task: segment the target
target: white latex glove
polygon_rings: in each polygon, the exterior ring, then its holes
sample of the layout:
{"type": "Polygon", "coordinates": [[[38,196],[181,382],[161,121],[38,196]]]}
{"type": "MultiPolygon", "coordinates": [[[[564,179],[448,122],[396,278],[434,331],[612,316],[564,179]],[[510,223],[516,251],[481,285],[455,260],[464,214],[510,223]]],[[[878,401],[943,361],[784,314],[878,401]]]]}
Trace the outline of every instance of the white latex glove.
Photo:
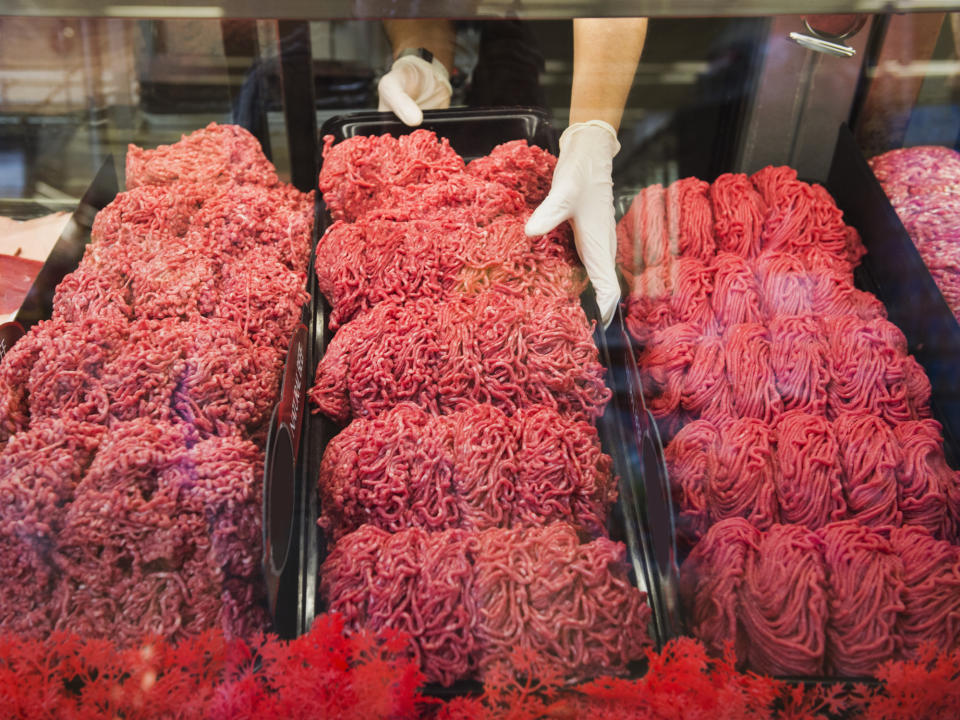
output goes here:
{"type": "Polygon", "coordinates": [[[422,109],[433,109],[449,107],[452,90],[447,69],[438,61],[431,63],[418,56],[406,55],[395,60],[389,72],[382,76],[378,84],[379,110],[383,111],[388,110],[394,112],[402,122],[409,126],[421,125],[423,118],[422,109]]]}
{"type": "Polygon", "coordinates": [[[615,268],[617,244],[613,201],[612,160],[620,148],[613,127],[602,120],[570,125],[561,136],[559,143],[560,151],[549,194],[528,220],[524,230],[529,237],[547,233],[563,222],[570,220],[573,226],[576,248],[594,288],[604,328],[610,324],[620,297],[620,289],[615,268]]]}

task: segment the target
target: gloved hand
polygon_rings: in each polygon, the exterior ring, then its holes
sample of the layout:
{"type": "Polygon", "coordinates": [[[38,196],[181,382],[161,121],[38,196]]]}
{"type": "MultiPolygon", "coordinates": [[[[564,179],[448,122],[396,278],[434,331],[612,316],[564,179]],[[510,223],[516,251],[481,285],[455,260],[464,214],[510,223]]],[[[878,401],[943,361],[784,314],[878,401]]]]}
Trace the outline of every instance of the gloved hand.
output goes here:
{"type": "Polygon", "coordinates": [[[572,221],[576,247],[595,291],[603,325],[607,327],[611,321],[620,298],[620,288],[615,269],[617,246],[612,184],[612,160],[620,148],[614,128],[601,120],[570,125],[561,136],[559,143],[560,151],[549,194],[528,220],[524,230],[529,237],[547,233],[566,220],[572,221]]]}
{"type": "Polygon", "coordinates": [[[447,70],[439,61],[430,62],[418,56],[412,55],[404,55],[395,60],[389,71],[378,82],[379,110],[393,111],[404,124],[414,126],[421,124],[423,119],[422,109],[449,108],[452,89],[447,70]]]}

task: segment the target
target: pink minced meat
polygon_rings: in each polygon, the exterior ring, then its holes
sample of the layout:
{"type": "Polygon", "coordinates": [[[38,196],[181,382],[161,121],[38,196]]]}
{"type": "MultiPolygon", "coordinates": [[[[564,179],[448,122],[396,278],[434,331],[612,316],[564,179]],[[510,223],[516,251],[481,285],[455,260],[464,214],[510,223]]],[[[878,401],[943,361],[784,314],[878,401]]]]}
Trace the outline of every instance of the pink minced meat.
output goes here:
{"type": "MultiPolygon", "coordinates": [[[[368,216],[356,223],[335,222],[322,237],[317,247],[316,268],[318,288],[333,306],[329,322],[332,330],[381,301],[404,301],[421,297],[442,299],[456,290],[462,290],[480,276],[488,276],[515,266],[527,266],[527,285],[535,285],[551,266],[556,266],[564,276],[546,278],[557,294],[579,295],[573,263],[571,236],[566,224],[543,236],[528,238],[523,230],[525,215],[503,215],[484,227],[450,218],[395,220],[368,216]]],[[[519,285],[519,279],[506,284],[519,285]]]]}
{"type": "Polygon", "coordinates": [[[471,161],[467,166],[467,172],[474,176],[502,184],[520,193],[529,207],[536,207],[546,196],[550,189],[551,180],[556,163],[556,158],[548,152],[536,146],[530,145],[524,140],[517,140],[502,144],[493,149],[490,154],[471,161]]]}
{"type": "Polygon", "coordinates": [[[873,158],[869,162],[876,175],[954,315],[960,320],[960,245],[957,241],[959,226],[957,210],[960,205],[960,153],[950,148],[934,146],[919,146],[894,150],[873,158]]]}
{"type": "Polygon", "coordinates": [[[211,126],[170,147],[129,153],[129,189],[100,213],[80,267],[58,286],[52,319],[38,323],[0,361],[0,594],[0,629],[43,635],[58,628],[132,644],[153,632],[174,640],[215,627],[244,636],[265,628],[266,612],[260,575],[262,443],[268,413],[275,403],[285,346],[301,314],[312,225],[313,196],[280,184],[250,134],[238,128],[211,126]]]}
{"type": "Polygon", "coordinates": [[[168,185],[180,182],[191,182],[215,185],[226,182],[250,183],[269,187],[278,183],[275,169],[264,155],[257,139],[246,130],[236,125],[219,125],[211,122],[207,127],[184,136],[175,144],[160,146],[153,150],[145,150],[133,145],[128,146],[126,162],[126,183],[128,188],[150,185],[168,185]]]}
{"type": "Polygon", "coordinates": [[[536,408],[510,417],[490,405],[478,405],[444,416],[434,416],[410,403],[403,403],[375,418],[356,420],[327,444],[319,476],[323,526],[333,531],[335,539],[367,523],[391,531],[417,526],[435,530],[462,527],[467,529],[535,525],[554,520],[564,520],[594,535],[604,535],[608,510],[616,495],[609,456],[601,451],[596,428],[587,422],[571,420],[548,408],[536,408]]]}
{"type": "Polygon", "coordinates": [[[449,685],[455,680],[485,673],[493,663],[508,662],[515,647],[530,651],[570,678],[625,672],[628,661],[639,659],[650,642],[647,629],[650,613],[644,594],[628,581],[624,545],[602,538],[583,544],[572,527],[558,522],[541,528],[491,529],[477,534],[459,529],[431,533],[416,527],[392,534],[366,524],[337,543],[321,568],[321,596],[331,611],[343,613],[349,627],[392,628],[408,631],[415,639],[415,652],[428,681],[449,685]]]}
{"type": "Polygon", "coordinates": [[[257,248],[268,247],[278,253],[280,260],[292,271],[302,271],[307,265],[310,252],[315,199],[314,192],[303,193],[284,183],[269,187],[252,184],[232,184],[205,200],[197,212],[191,215],[184,233],[184,243],[215,257],[222,255],[238,258],[257,248]]]}
{"type": "MultiPolygon", "coordinates": [[[[55,562],[65,578],[63,608],[56,625],[94,636],[110,636],[125,644],[139,640],[147,628],[173,640],[218,624],[230,633],[237,629],[223,621],[224,603],[220,589],[226,578],[254,578],[259,567],[259,480],[263,456],[253,444],[239,438],[218,438],[198,442],[192,428],[138,419],[117,425],[104,435],[99,451],[74,492],[75,497],[64,514],[63,528],[56,538],[55,562]]],[[[255,610],[246,621],[260,616],[255,610]]]]}
{"type": "Polygon", "coordinates": [[[42,638],[51,630],[56,617],[56,604],[51,602],[58,580],[50,557],[62,524],[66,505],[73,499],[74,489],[96,451],[105,430],[102,426],[76,423],[54,418],[34,422],[30,429],[12,436],[0,455],[0,568],[4,581],[0,585],[0,623],[6,630],[42,638]]]}
{"type": "Polygon", "coordinates": [[[532,296],[513,298],[495,289],[472,296],[460,296],[441,303],[423,299],[402,305],[384,303],[340,329],[317,368],[315,384],[309,393],[318,410],[341,422],[351,417],[374,417],[398,403],[410,400],[435,412],[447,412],[478,402],[488,402],[511,414],[522,408],[541,403],[582,420],[599,418],[611,393],[603,384],[603,369],[591,336],[591,328],[578,304],[532,296]]]}
{"type": "Polygon", "coordinates": [[[451,148],[445,139],[438,143],[434,134],[425,130],[417,130],[412,133],[395,138],[389,135],[359,137],[334,145],[332,136],[324,137],[323,162],[318,185],[333,219],[355,220],[367,211],[383,204],[381,195],[397,186],[431,183],[448,179],[451,175],[462,172],[464,165],[462,158],[451,148]]]}
{"type": "Polygon", "coordinates": [[[309,298],[306,288],[306,272],[288,269],[279,251],[270,245],[254,247],[238,258],[238,262],[228,264],[222,268],[220,276],[220,297],[213,316],[230,320],[242,328],[255,346],[273,348],[279,356],[285,355],[295,328],[301,319],[301,310],[309,298]]]}
{"type": "Polygon", "coordinates": [[[176,415],[203,435],[229,435],[239,430],[256,434],[268,419],[278,391],[282,359],[273,348],[254,345],[243,328],[231,320],[198,318],[181,325],[181,345],[184,362],[173,396],[172,406],[176,415]]]}

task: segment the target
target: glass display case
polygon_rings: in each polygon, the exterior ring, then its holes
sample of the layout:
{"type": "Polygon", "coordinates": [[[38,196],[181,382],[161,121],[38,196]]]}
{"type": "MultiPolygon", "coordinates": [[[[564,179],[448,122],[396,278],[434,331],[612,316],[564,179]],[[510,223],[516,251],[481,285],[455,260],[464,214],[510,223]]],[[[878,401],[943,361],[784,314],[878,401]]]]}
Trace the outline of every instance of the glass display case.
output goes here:
{"type": "Polygon", "coordinates": [[[187,716],[502,716],[592,716],[666,702],[686,710],[725,687],[734,716],[856,712],[900,696],[893,667],[931,673],[925,695],[900,705],[906,718],[959,694],[956,677],[933,676],[960,654],[960,185],[960,9],[941,3],[812,1],[799,16],[765,0],[726,5],[712,2],[300,3],[129,4],[13,1],[0,19],[0,638],[0,686],[22,684],[21,695],[0,690],[0,706],[30,708],[36,656],[51,656],[51,712],[183,712],[187,716]],[[610,172],[621,300],[608,325],[580,257],[585,229],[578,222],[528,237],[525,225],[550,192],[574,88],[574,17],[650,17],[644,48],[624,105],[610,172]],[[394,61],[390,21],[438,22],[450,31],[450,108],[427,110],[418,128],[378,110],[378,82],[394,61]]]}

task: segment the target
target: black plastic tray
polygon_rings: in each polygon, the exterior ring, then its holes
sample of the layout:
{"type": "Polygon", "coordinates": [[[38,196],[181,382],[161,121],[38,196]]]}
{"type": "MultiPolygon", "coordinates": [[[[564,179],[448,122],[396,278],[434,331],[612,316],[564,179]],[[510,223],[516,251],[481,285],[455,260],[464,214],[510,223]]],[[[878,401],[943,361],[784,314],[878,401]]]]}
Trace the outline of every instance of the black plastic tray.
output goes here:
{"type": "MultiPolygon", "coordinates": [[[[613,457],[614,471],[620,479],[620,498],[611,512],[609,527],[611,536],[626,543],[634,582],[647,593],[653,616],[651,635],[658,648],[676,632],[668,619],[672,617],[669,604],[662,601],[661,582],[669,582],[669,573],[657,571],[673,559],[655,560],[646,514],[648,508],[666,508],[660,518],[672,523],[668,495],[664,496],[662,454],[655,451],[656,429],[643,405],[635,359],[624,334],[622,314],[604,331],[598,326],[594,336],[614,396],[597,424],[603,450],[613,457]]],[[[467,161],[488,154],[498,144],[519,138],[557,153],[556,135],[542,111],[522,108],[507,109],[426,111],[422,127],[448,139],[452,147],[467,161]]],[[[320,512],[316,484],[325,444],[341,429],[322,415],[311,415],[305,420],[303,457],[299,472],[303,501],[301,571],[303,591],[299,632],[306,633],[319,611],[317,589],[319,567],[326,554],[326,540],[316,522],[320,512]]],[[[331,134],[337,141],[362,134],[403,134],[413,131],[388,113],[362,113],[329,119],[319,131],[320,139],[331,134]]],[[[309,333],[308,365],[311,377],[332,335],[326,324],[330,308],[315,288],[315,278],[311,277],[311,292],[316,306],[309,333]]],[[[586,314],[593,320],[599,315],[593,293],[589,288],[581,299],[586,314]]],[[[318,233],[322,233],[331,221],[322,200],[318,197],[318,233]]],[[[447,692],[462,691],[467,684],[459,683],[447,692]]]]}

